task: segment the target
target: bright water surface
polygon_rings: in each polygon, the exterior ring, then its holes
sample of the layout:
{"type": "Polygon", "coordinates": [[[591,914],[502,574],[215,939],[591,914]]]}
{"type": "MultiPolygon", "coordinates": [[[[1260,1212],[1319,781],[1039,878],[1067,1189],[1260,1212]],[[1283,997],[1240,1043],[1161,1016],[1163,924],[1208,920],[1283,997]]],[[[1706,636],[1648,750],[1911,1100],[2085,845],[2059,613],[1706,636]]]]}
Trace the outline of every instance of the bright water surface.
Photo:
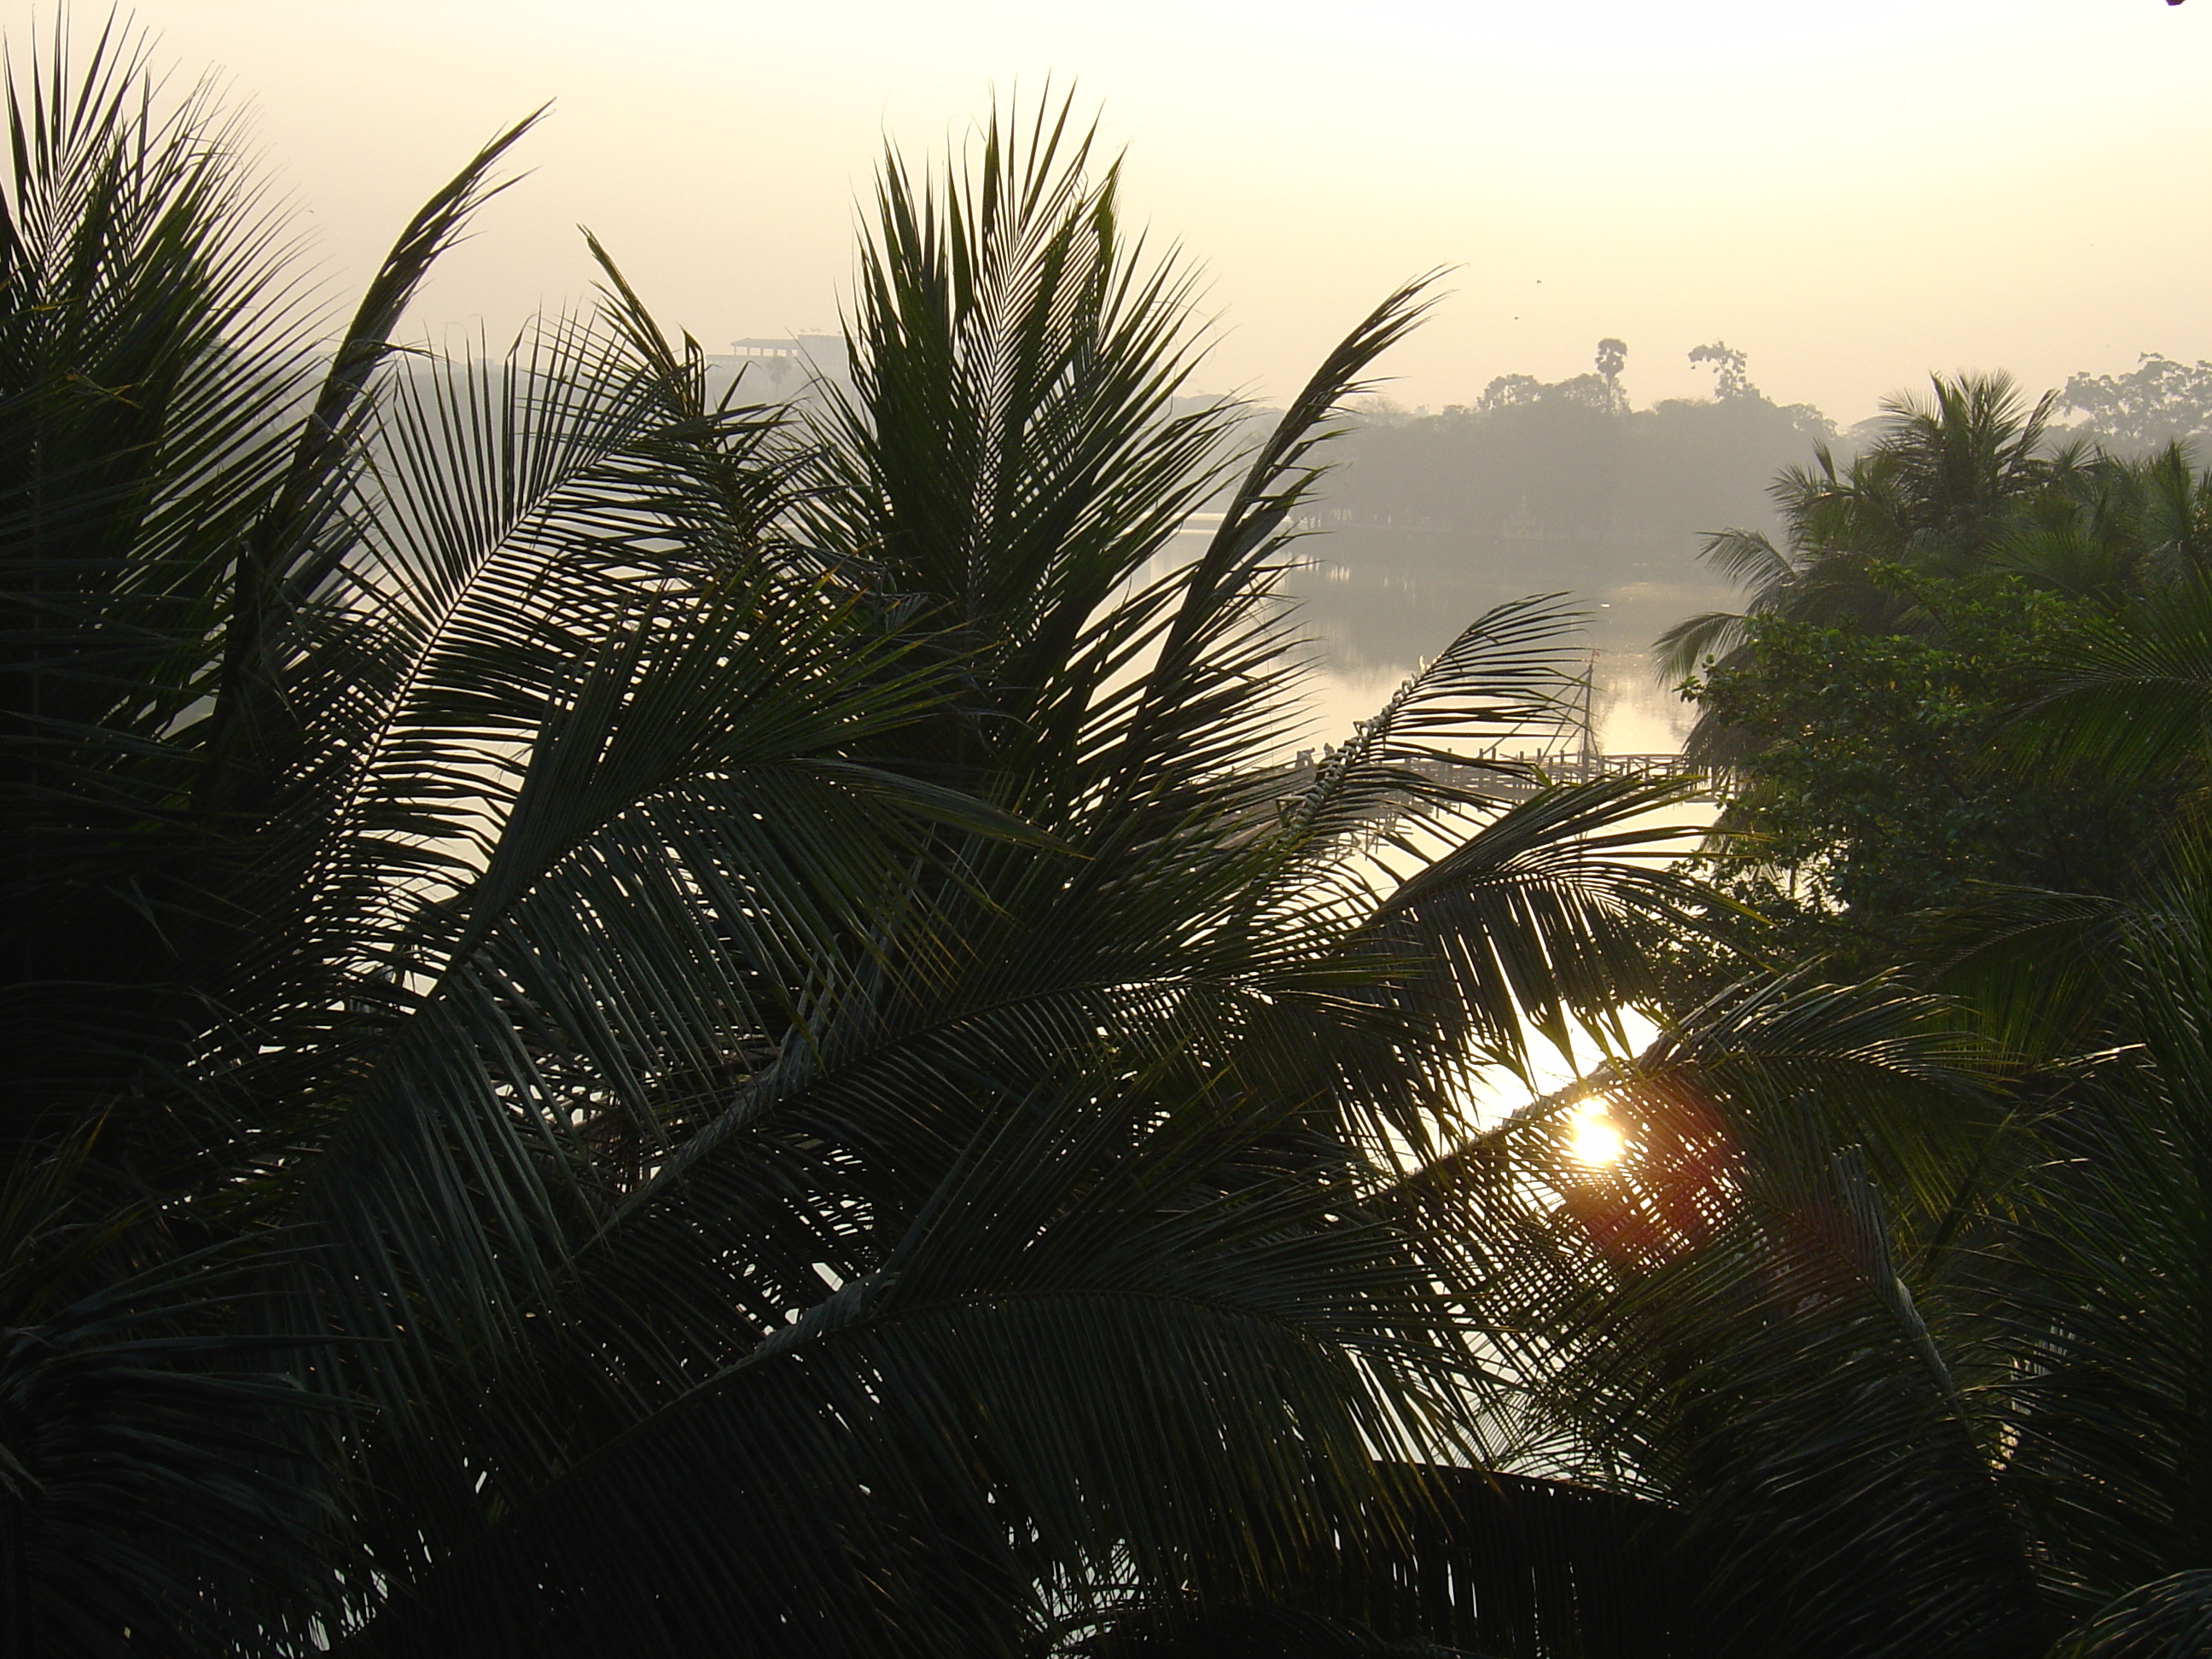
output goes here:
{"type": "Polygon", "coordinates": [[[1488,542],[1449,532],[1346,526],[1316,532],[1296,544],[1308,563],[1285,583],[1325,663],[1316,699],[1316,735],[1340,741],[1355,720],[1373,713],[1419,662],[1439,653],[1462,628],[1495,604],[1564,589],[1588,619],[1570,641],[1577,652],[1595,652],[1594,718],[1600,747],[1607,753],[1644,754],[1677,751],[1690,721],[1687,706],[1654,679],[1650,646],[1658,634],[1692,613],[1729,605],[1731,594],[1695,564],[1692,549],[1634,550],[1656,556],[1609,558],[1587,546],[1488,542]]]}

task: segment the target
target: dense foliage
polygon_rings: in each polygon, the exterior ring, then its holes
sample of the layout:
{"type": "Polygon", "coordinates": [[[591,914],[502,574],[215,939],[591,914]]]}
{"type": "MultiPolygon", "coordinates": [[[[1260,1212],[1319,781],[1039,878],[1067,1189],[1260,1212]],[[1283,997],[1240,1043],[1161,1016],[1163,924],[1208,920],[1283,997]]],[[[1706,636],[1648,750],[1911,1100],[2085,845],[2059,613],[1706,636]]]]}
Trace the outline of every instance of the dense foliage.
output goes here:
{"type": "Polygon", "coordinates": [[[2049,397],[2030,408],[2002,375],[1936,381],[1929,401],[1896,400],[1875,443],[1845,463],[1822,448],[1812,467],[1785,470],[1772,490],[1786,524],[1786,544],[1744,529],[1708,537],[1706,556],[1749,590],[1747,608],[1690,618],[1662,641],[1670,673],[1695,673],[1687,688],[1700,712],[1688,749],[1729,777],[1720,829],[1735,851],[1735,895],[1784,926],[1793,953],[1825,952],[1868,972],[1912,950],[1922,921],[1995,884],[2116,895],[2156,860],[2160,817],[2174,801],[2173,781],[2139,774],[2124,782],[2053,757],[2018,716],[2043,695],[2058,663],[2119,604],[2196,580],[2212,555],[2212,477],[2197,475],[2179,447],[2130,462],[2052,434],[2049,397]]]}
{"type": "Polygon", "coordinates": [[[1734,770],[1723,828],[1731,854],[1716,861],[1721,886],[1762,921],[1733,928],[1740,945],[1795,958],[1824,955],[1844,977],[1863,977],[1930,945],[1923,936],[1939,915],[2008,884],[2099,895],[2123,892],[2155,854],[2163,817],[2175,805],[2176,788],[2166,779],[2113,780],[2054,762],[2018,725],[2018,711],[2043,694],[2054,660],[2101,612],[2088,601],[2012,580],[1985,586],[1890,568],[1886,576],[1912,596],[1923,626],[1908,634],[1771,616],[1752,623],[1742,649],[1692,687],[1701,712],[1746,752],[1734,770]]]}

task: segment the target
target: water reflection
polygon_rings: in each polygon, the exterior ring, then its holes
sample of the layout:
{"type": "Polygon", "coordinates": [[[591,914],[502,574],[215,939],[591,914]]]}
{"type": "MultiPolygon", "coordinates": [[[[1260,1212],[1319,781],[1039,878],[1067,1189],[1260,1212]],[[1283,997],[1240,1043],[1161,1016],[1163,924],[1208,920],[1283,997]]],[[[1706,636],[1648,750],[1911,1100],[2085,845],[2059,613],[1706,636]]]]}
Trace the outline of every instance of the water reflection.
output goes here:
{"type": "Polygon", "coordinates": [[[1380,705],[1420,660],[1439,653],[1464,626],[1496,604],[1535,593],[1564,591],[1586,619],[1571,644],[1594,655],[1594,720],[1600,747],[1612,754],[1677,752],[1689,723],[1689,709],[1654,679],[1650,645],[1656,635],[1687,615],[1727,603],[1730,594],[1695,565],[1687,547],[1667,556],[1645,546],[1612,550],[1601,544],[1516,542],[1444,531],[1342,525],[1308,537],[1296,545],[1305,562],[1285,582],[1324,665],[1314,700],[1316,733],[1334,739],[1380,705]]]}

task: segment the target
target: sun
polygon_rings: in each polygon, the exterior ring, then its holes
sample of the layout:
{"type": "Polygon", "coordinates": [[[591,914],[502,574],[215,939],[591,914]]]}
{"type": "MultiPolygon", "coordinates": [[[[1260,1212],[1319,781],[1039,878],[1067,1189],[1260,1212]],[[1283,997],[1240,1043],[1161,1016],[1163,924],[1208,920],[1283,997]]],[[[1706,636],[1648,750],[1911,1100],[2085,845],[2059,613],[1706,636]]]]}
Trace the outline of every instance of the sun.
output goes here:
{"type": "Polygon", "coordinates": [[[1628,1146],[1625,1137],[1601,1103],[1576,1107],[1571,1113],[1572,1123],[1569,1144],[1570,1155],[1578,1163],[1593,1169],[1607,1167],[1620,1160],[1628,1146]]]}

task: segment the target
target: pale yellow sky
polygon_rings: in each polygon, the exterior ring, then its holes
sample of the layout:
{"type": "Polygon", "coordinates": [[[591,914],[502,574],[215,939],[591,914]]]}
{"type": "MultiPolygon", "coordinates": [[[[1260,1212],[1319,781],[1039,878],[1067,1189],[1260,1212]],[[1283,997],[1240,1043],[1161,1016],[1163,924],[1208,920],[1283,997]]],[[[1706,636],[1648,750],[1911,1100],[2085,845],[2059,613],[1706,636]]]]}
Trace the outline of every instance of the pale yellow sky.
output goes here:
{"type": "MultiPolygon", "coordinates": [[[[526,149],[532,176],[493,207],[417,308],[419,331],[475,319],[502,337],[534,306],[581,295],[591,280],[574,226],[597,230],[665,319],[708,342],[830,325],[849,265],[854,209],[886,134],[914,153],[959,137],[993,93],[1074,83],[1127,155],[1132,207],[1205,266],[1224,337],[1204,383],[1279,395],[1396,279],[1448,264],[1457,297],[1388,364],[1406,404],[1468,400],[1498,372],[1579,373],[1601,334],[1626,337],[1637,401],[1702,389],[1682,354],[1716,336],[1751,353],[1753,378],[1777,398],[1811,400],[1847,422],[1930,368],[2008,367],[2035,385],[2131,366],[2139,350],[2212,359],[2212,0],[2172,7],[2154,0],[1117,0],[1114,3],[684,0],[139,0],[133,9],[183,73],[216,64],[257,107],[271,161],[314,223],[332,279],[356,284],[414,205],[496,127],[550,98],[556,112],[526,149]]],[[[0,5],[15,51],[53,16],[50,0],[0,5]]]]}

